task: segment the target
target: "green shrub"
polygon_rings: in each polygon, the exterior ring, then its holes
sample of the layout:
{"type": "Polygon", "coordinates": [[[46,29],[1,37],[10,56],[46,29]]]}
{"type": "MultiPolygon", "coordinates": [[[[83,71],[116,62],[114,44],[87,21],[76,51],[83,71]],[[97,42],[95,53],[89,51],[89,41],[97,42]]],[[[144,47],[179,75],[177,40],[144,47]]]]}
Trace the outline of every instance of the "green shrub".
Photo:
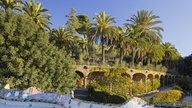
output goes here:
{"type": "Polygon", "coordinates": [[[159,88],[161,84],[160,85],[160,80],[156,79],[154,79],[154,90],[155,90],[159,88]]]}
{"type": "Polygon", "coordinates": [[[178,86],[174,86],[173,89],[174,90],[178,90],[182,91],[183,90],[180,86],[176,85],[178,86]]]}
{"type": "Polygon", "coordinates": [[[127,69],[125,68],[111,68],[111,69],[105,72],[103,76],[98,77],[94,77],[94,79],[91,79],[90,82],[90,86],[92,86],[94,90],[98,92],[98,91],[101,92],[99,91],[104,91],[109,94],[111,95],[115,95],[125,98],[123,99],[127,99],[129,95],[130,81],[130,80],[126,73],[127,69]]]}
{"type": "Polygon", "coordinates": [[[145,83],[141,80],[138,82],[134,81],[133,85],[132,86],[132,91],[134,95],[145,93],[147,89],[145,83]]]}
{"type": "Polygon", "coordinates": [[[191,89],[190,84],[190,80],[185,77],[181,77],[183,78],[179,78],[177,81],[177,85],[181,87],[182,89],[186,90],[190,90],[191,89]]]}
{"type": "Polygon", "coordinates": [[[32,86],[36,86],[38,88],[45,91],[49,91],[53,89],[57,92],[66,93],[75,87],[76,87],[76,76],[75,69],[73,66],[75,63],[73,59],[72,60],[63,49],[59,49],[51,43],[49,41],[49,33],[39,28],[39,26],[35,24],[35,22],[25,15],[19,13],[9,12],[8,13],[0,11],[0,59],[1,57],[0,64],[0,79],[1,79],[0,83],[9,83],[11,88],[13,88],[17,90],[21,90],[26,89],[32,86]]]}
{"type": "Polygon", "coordinates": [[[160,94],[157,94],[152,98],[153,104],[162,104],[160,105],[164,104],[162,105],[168,105],[176,103],[176,102],[182,98],[183,94],[183,92],[179,90],[169,90],[169,91],[158,93],[160,94]]]}

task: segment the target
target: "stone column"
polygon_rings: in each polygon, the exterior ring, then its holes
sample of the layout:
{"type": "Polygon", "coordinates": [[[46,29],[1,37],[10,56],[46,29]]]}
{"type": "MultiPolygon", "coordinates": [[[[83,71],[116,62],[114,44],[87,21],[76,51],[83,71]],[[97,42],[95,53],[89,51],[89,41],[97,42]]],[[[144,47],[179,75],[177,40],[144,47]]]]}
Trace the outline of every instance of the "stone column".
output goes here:
{"type": "Polygon", "coordinates": [[[85,76],[84,77],[84,88],[88,87],[87,86],[87,78],[89,77],[85,76]]]}
{"type": "Polygon", "coordinates": [[[174,83],[176,83],[176,76],[174,76],[174,83]]]}
{"type": "Polygon", "coordinates": [[[129,95],[132,96],[133,94],[132,88],[133,84],[133,79],[132,81],[133,77],[134,76],[130,75],[131,79],[130,77],[131,81],[131,84],[129,85],[131,85],[129,89],[129,95]]]}
{"type": "Polygon", "coordinates": [[[155,76],[153,74],[152,83],[152,91],[154,91],[154,80],[155,76]]]}
{"type": "Polygon", "coordinates": [[[165,86],[165,76],[163,76],[163,89],[165,86]]]}
{"type": "Polygon", "coordinates": [[[168,87],[169,83],[169,76],[167,76],[167,83],[166,81],[168,87]]]}

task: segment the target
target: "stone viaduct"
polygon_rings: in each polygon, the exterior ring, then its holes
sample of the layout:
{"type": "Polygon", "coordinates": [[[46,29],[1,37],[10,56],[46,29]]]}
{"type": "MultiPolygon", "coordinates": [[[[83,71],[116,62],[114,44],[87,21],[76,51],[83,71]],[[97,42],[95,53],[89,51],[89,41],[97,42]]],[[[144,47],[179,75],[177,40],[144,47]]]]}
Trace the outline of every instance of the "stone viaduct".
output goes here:
{"type": "MultiPolygon", "coordinates": [[[[153,90],[154,88],[154,79],[156,79],[160,80],[161,84],[161,87],[175,83],[176,75],[175,75],[168,73],[154,71],[142,70],[132,69],[128,69],[128,71],[124,73],[128,73],[127,74],[131,80],[136,81],[143,80],[144,82],[148,80],[148,79],[152,82],[153,86],[153,90]]],[[[102,68],[107,68],[105,67],[100,66],[84,65],[76,65],[76,72],[81,78],[83,82],[83,87],[86,88],[87,84],[87,80],[90,74],[97,72],[101,73],[103,71],[102,68]]],[[[112,67],[107,67],[110,68],[114,68],[112,67]]]]}

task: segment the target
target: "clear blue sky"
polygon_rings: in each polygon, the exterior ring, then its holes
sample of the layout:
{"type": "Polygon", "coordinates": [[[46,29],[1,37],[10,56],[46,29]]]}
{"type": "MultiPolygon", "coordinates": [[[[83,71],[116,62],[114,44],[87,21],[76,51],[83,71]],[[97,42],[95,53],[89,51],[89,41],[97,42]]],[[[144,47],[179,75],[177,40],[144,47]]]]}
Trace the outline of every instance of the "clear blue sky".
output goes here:
{"type": "Polygon", "coordinates": [[[97,13],[104,11],[114,17],[115,17],[116,21],[116,25],[121,26],[126,22],[126,19],[130,18],[130,15],[135,14],[139,10],[145,9],[149,10],[153,10],[156,15],[160,16],[160,20],[164,22],[158,26],[160,26],[165,29],[163,33],[162,31],[163,38],[163,42],[171,42],[178,49],[179,53],[183,56],[187,56],[191,54],[192,52],[192,0],[35,0],[42,3],[43,7],[48,8],[49,12],[52,16],[51,21],[53,23],[52,28],[57,28],[65,24],[67,20],[66,15],[70,13],[71,8],[75,8],[77,10],[77,14],[86,14],[92,19],[95,15],[97,13]]]}

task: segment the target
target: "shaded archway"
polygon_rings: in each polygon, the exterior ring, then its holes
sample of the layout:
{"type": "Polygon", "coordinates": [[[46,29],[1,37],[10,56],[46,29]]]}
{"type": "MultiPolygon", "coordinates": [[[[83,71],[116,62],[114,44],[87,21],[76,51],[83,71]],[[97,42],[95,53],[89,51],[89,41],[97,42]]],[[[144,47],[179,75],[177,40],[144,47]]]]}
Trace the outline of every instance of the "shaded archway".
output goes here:
{"type": "Polygon", "coordinates": [[[164,87],[165,85],[165,77],[166,76],[162,75],[160,77],[160,87],[164,87]]]}
{"type": "Polygon", "coordinates": [[[169,76],[167,75],[165,75],[165,80],[164,78],[165,82],[165,86],[169,85],[169,76]]]}
{"type": "Polygon", "coordinates": [[[132,79],[131,75],[130,75],[127,73],[122,73],[121,76],[126,77],[130,79],[132,79]]]}
{"type": "Polygon", "coordinates": [[[88,82],[89,84],[93,82],[95,80],[102,80],[103,79],[104,81],[104,72],[99,71],[95,71],[90,73],[89,73],[87,77],[88,78],[88,82]]]}
{"type": "Polygon", "coordinates": [[[133,76],[133,81],[138,81],[142,80],[144,83],[146,80],[146,75],[142,73],[135,73],[133,76]]]}
{"type": "Polygon", "coordinates": [[[78,76],[78,78],[76,82],[77,82],[77,86],[82,88],[83,86],[84,88],[84,78],[85,80],[84,75],[81,71],[75,71],[78,76]]]}
{"type": "Polygon", "coordinates": [[[172,84],[172,76],[170,74],[168,77],[168,85],[172,84]]]}
{"type": "Polygon", "coordinates": [[[159,74],[155,74],[155,79],[160,79],[160,78],[159,74]]]}

